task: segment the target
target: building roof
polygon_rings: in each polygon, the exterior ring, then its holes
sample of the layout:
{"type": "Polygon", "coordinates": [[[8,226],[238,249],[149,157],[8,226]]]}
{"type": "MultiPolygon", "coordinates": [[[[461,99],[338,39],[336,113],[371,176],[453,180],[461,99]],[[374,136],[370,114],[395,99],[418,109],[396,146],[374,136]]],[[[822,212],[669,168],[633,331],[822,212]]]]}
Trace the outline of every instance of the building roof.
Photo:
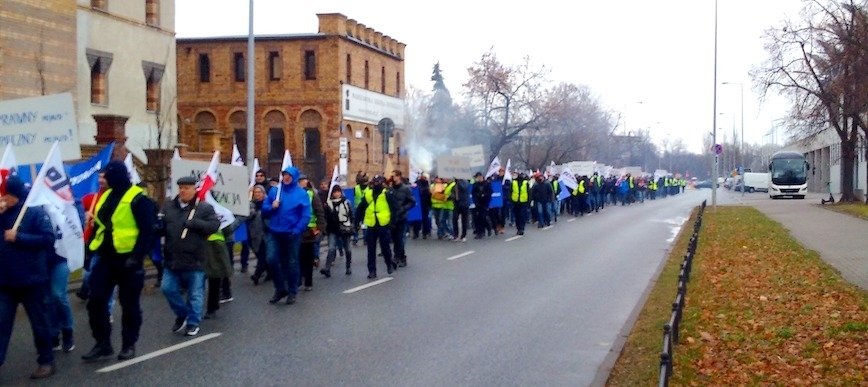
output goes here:
{"type": "MultiPolygon", "coordinates": [[[[310,40],[323,39],[334,35],[319,33],[298,33],[294,34],[256,35],[254,42],[275,41],[310,40]]],[[[223,42],[245,42],[249,39],[246,34],[241,36],[226,36],[204,37],[176,38],[176,44],[218,43],[223,42]]],[[[365,47],[371,50],[376,51],[399,60],[404,60],[400,56],[382,49],[351,36],[341,36],[341,38],[351,42],[365,47]]]]}

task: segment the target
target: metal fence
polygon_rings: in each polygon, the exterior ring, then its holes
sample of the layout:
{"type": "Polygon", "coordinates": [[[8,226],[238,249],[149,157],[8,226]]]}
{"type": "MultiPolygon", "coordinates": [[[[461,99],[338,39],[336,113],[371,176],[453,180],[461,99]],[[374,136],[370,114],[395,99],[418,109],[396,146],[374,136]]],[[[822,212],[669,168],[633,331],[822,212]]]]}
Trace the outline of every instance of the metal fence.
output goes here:
{"type": "Polygon", "coordinates": [[[693,228],[693,232],[685,255],[679,271],[676,297],[672,305],[672,310],[669,320],[663,327],[663,339],[662,350],[660,356],[660,367],[659,386],[667,387],[673,371],[674,345],[679,341],[679,329],[686,296],[688,282],[697,245],[704,212],[706,205],[706,201],[703,201],[701,205],[695,222],[693,228]]]}

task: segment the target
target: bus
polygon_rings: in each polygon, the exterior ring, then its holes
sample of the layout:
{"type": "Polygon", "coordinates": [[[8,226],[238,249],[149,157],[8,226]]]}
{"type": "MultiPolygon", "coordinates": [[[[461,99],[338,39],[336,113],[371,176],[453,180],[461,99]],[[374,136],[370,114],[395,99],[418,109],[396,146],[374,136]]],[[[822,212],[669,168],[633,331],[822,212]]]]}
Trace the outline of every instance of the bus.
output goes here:
{"type": "Polygon", "coordinates": [[[807,181],[809,166],[804,155],[801,153],[789,151],[780,151],[771,156],[769,167],[770,181],[768,185],[768,191],[770,198],[775,199],[789,196],[794,198],[803,199],[807,193],[807,181]]]}

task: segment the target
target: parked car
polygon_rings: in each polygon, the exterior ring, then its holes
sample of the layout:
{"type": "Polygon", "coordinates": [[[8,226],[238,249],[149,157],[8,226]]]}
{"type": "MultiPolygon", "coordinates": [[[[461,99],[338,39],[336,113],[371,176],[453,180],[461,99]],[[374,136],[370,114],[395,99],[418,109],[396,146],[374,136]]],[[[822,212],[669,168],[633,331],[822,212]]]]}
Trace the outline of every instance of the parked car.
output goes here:
{"type": "Polygon", "coordinates": [[[703,180],[698,182],[693,186],[697,189],[704,188],[712,189],[712,184],[711,180],[703,180]]]}

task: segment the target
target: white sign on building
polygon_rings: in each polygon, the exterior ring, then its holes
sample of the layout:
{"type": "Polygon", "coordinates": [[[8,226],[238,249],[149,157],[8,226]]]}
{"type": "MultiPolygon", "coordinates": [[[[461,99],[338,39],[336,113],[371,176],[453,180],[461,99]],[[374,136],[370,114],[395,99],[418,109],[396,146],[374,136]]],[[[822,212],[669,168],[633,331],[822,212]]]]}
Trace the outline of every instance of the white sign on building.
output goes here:
{"type": "Polygon", "coordinates": [[[350,85],[344,84],[342,87],[342,115],[344,119],[349,120],[367,123],[374,125],[378,124],[381,119],[386,118],[390,118],[398,128],[404,128],[405,120],[405,105],[402,99],[371,91],[350,85]]]}
{"type": "Polygon", "coordinates": [[[0,101],[0,149],[5,148],[7,144],[12,144],[19,165],[40,163],[44,161],[49,149],[55,141],[59,142],[60,151],[63,160],[76,160],[81,158],[78,131],[72,97],[71,93],[64,93],[46,96],[0,101]]]}

